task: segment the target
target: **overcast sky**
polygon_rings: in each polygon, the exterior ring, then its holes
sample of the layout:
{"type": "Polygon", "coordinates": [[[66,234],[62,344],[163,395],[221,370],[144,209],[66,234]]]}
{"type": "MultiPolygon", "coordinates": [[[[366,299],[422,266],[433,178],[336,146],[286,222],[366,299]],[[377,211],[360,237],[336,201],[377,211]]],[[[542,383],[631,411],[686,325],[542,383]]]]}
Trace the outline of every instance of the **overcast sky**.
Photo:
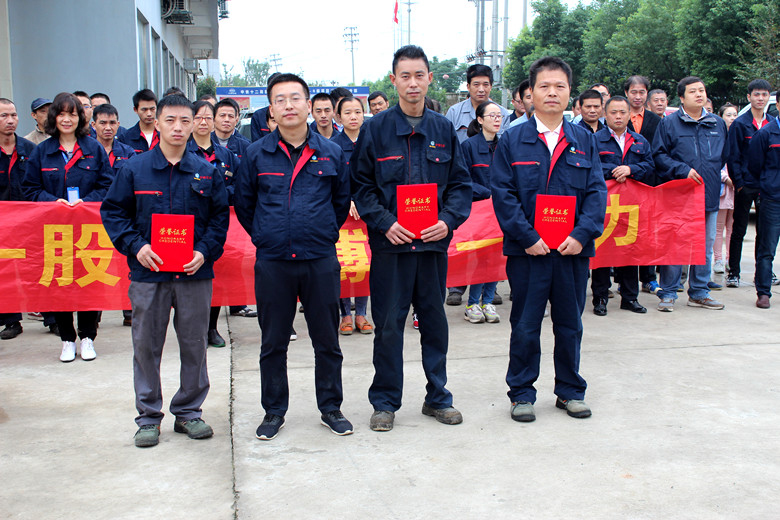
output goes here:
{"type": "MultiPolygon", "coordinates": [[[[333,2],[310,0],[279,0],[275,1],[229,0],[229,18],[220,22],[220,61],[237,73],[242,71],[242,61],[246,58],[269,60],[272,54],[278,54],[281,59],[280,71],[302,73],[306,81],[337,82],[345,85],[352,81],[351,56],[344,38],[345,27],[354,26],[359,34],[355,52],[355,77],[358,84],[365,80],[378,80],[389,72],[400,26],[404,29],[403,45],[406,41],[407,5],[399,0],[399,25],[393,22],[394,0],[340,0],[333,2]]],[[[476,49],[476,8],[474,2],[466,0],[414,0],[411,6],[411,43],[421,45],[429,58],[437,56],[441,60],[455,57],[461,62],[476,49]]],[[[509,38],[517,36],[522,26],[522,0],[509,0],[509,38]]],[[[486,28],[490,28],[492,17],[492,1],[486,3],[486,28]]],[[[499,23],[499,49],[503,48],[503,24],[499,23]]],[[[485,49],[490,50],[491,35],[489,29],[485,36],[485,49]]],[[[499,20],[503,17],[504,0],[499,0],[499,20]]]]}

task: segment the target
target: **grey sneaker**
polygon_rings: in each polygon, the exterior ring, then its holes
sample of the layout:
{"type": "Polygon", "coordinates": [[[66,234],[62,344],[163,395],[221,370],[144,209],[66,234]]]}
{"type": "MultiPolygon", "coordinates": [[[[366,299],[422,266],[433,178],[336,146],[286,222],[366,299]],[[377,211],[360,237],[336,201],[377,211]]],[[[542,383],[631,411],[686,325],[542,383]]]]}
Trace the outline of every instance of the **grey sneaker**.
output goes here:
{"type": "Polygon", "coordinates": [[[519,401],[517,402],[513,402],[511,407],[510,414],[512,419],[519,422],[533,422],[536,418],[532,402],[519,401]]]}
{"type": "Polygon", "coordinates": [[[182,420],[177,418],[174,423],[174,432],[187,434],[190,439],[205,439],[213,436],[213,431],[211,427],[201,419],[197,418],[189,420],[182,420]]]}
{"type": "Polygon", "coordinates": [[[687,305],[693,307],[699,307],[716,310],[721,310],[726,306],[722,303],[709,297],[705,297],[707,298],[697,299],[689,298],[687,305]]]}
{"type": "Polygon", "coordinates": [[[389,431],[393,429],[394,421],[394,412],[382,410],[374,411],[370,419],[370,429],[373,431],[389,431]]]}
{"type": "Polygon", "coordinates": [[[446,298],[446,305],[457,306],[462,303],[462,294],[455,292],[449,292],[446,298]]]}
{"type": "Polygon", "coordinates": [[[663,298],[659,303],[657,307],[658,310],[664,312],[674,312],[674,306],[675,300],[671,298],[663,298]]]}
{"type": "Polygon", "coordinates": [[[489,323],[497,323],[500,321],[500,317],[496,311],[494,304],[486,304],[482,306],[481,310],[484,316],[485,321],[489,323]]]}
{"type": "Polygon", "coordinates": [[[160,429],[160,424],[151,424],[149,425],[144,425],[139,428],[134,437],[134,442],[136,447],[151,447],[156,445],[159,443],[160,429]]]}
{"type": "Polygon", "coordinates": [[[422,414],[428,416],[434,417],[439,422],[444,424],[453,425],[459,424],[463,422],[462,413],[453,407],[449,407],[438,409],[433,408],[425,402],[422,408],[422,414]]]}
{"type": "Polygon", "coordinates": [[[467,306],[464,313],[464,319],[472,323],[481,323],[485,322],[485,316],[480,308],[478,304],[472,304],[467,306]]]}
{"type": "Polygon", "coordinates": [[[586,418],[591,416],[591,410],[585,403],[583,400],[565,400],[558,397],[556,400],[556,406],[557,408],[566,410],[568,415],[575,418],[586,418]]]}

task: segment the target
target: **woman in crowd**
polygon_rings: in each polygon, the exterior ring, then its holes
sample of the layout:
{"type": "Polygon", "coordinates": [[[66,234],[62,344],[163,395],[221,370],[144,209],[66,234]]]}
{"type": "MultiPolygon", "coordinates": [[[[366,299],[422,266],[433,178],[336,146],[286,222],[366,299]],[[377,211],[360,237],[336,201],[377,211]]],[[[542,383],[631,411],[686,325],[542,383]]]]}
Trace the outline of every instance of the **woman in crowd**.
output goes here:
{"type": "MultiPolygon", "coordinates": [[[[497,135],[501,127],[503,119],[501,109],[495,102],[485,101],[476,107],[476,119],[472,122],[467,130],[468,139],[463,142],[462,148],[465,161],[471,175],[473,194],[473,201],[483,200],[491,198],[490,183],[490,169],[498,140],[497,135]]],[[[500,321],[500,317],[496,311],[493,301],[497,285],[497,281],[470,285],[467,305],[464,318],[472,323],[496,323],[500,321]]]]}
{"type": "MultiPolygon", "coordinates": [[[[728,266],[728,245],[730,240],[733,222],[734,196],[735,194],[733,183],[728,174],[727,168],[725,165],[721,172],[722,186],[716,228],[716,236],[714,244],[714,262],[713,273],[724,273],[725,267],[728,266]],[[723,257],[724,232],[725,230],[726,258],[723,257]]],[[[738,115],[737,107],[731,103],[727,103],[719,109],[719,114],[724,120],[728,128],[738,115]]]]}
{"type": "MultiPolygon", "coordinates": [[[[348,164],[361,130],[364,120],[364,111],[362,101],[353,97],[346,97],[341,99],[337,106],[337,120],[343,127],[343,131],[333,138],[333,142],[339,145],[344,152],[348,164]]],[[[369,334],[373,333],[373,327],[366,319],[368,296],[355,297],[355,317],[354,326],[351,311],[351,298],[344,298],[340,299],[341,319],[339,330],[342,335],[351,335],[355,329],[362,334],[369,334]]],[[[350,209],[350,215],[358,221],[360,217],[353,202],[350,209]]]]}
{"type": "MultiPolygon", "coordinates": [[[[31,154],[23,184],[24,195],[28,201],[54,202],[70,207],[74,207],[85,201],[92,202],[102,201],[113,179],[110,161],[102,145],[89,136],[89,127],[82,104],[71,93],[59,93],[49,107],[44,129],[51,137],[37,146],[31,154]]],[[[96,358],[94,343],[97,333],[98,311],[78,311],[77,316],[81,358],[88,361],[96,358]]],[[[73,312],[54,312],[62,343],[61,362],[69,362],[75,359],[77,352],[76,340],[77,334],[73,321],[73,312]]]]}

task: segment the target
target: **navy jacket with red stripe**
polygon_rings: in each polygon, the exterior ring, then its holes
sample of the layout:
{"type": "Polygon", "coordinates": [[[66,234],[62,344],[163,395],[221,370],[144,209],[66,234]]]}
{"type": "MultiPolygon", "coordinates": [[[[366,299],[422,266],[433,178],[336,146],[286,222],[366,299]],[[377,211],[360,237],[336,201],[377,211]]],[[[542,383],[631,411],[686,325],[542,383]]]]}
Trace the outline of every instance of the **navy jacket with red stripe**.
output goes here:
{"type": "Polygon", "coordinates": [[[116,249],[127,257],[131,280],[142,282],[163,282],[214,278],[213,264],[222,254],[229,223],[229,208],[223,179],[214,166],[192,152],[186,152],[179,163],[171,165],[158,146],[147,153],[138,154],[124,161],[101,206],[101,215],[104,226],[116,249]],[[164,214],[190,214],[195,216],[194,231],[194,250],[203,253],[205,264],[193,275],[171,272],[156,272],[143,267],[135,257],[144,245],[151,243],[151,217],[153,213],[164,214]]]}
{"type": "Polygon", "coordinates": [[[576,196],[576,212],[574,228],[569,235],[582,244],[583,248],[579,255],[589,257],[595,254],[595,239],[603,233],[607,191],[594,135],[587,130],[563,120],[562,129],[567,143],[551,169],[552,158],[547,146],[538,133],[534,117],[528,122],[509,128],[500,138],[491,168],[491,183],[494,209],[500,226],[504,234],[504,255],[526,256],[525,249],[534,245],[541,238],[534,228],[535,204],[537,194],[576,196]]]}
{"type": "Polygon", "coordinates": [[[474,201],[487,199],[491,197],[490,186],[490,167],[493,160],[494,150],[490,151],[490,145],[486,140],[483,133],[479,133],[465,140],[462,144],[462,150],[465,162],[471,176],[473,196],[474,201]]]}
{"type": "Polygon", "coordinates": [[[32,201],[54,201],[67,198],[67,187],[79,187],[79,197],[84,201],[101,201],[105,195],[112,182],[114,175],[108,156],[100,143],[96,140],[88,136],[77,139],[82,155],[66,173],[66,161],[60,148],[60,141],[52,136],[35,147],[30,157],[22,187],[26,199],[32,201]]]}
{"type": "Polygon", "coordinates": [[[628,129],[625,139],[631,138],[631,142],[624,152],[621,152],[620,147],[612,135],[609,128],[606,127],[594,133],[605,180],[613,179],[612,170],[616,167],[622,165],[629,166],[631,173],[629,177],[637,181],[652,185],[653,183],[655,167],[652,155],[652,149],[650,143],[640,134],[628,129]]]}
{"type": "Polygon", "coordinates": [[[22,189],[22,182],[25,175],[30,156],[36,145],[24,138],[16,135],[15,158],[11,155],[0,154],[0,200],[5,201],[21,201],[25,200],[22,189]]]}
{"type": "Polygon", "coordinates": [[[752,138],[758,131],[754,124],[754,120],[751,109],[736,118],[732,123],[728,130],[728,137],[730,150],[727,163],[728,167],[728,172],[733,182],[736,189],[744,187],[755,189],[759,189],[759,184],[758,179],[752,176],[748,170],[748,156],[750,143],[752,138]]]}
{"type": "Polygon", "coordinates": [[[754,134],[750,143],[748,155],[748,165],[749,171],[748,176],[752,176],[754,180],[758,182],[761,192],[761,197],[770,199],[776,202],[780,202],[780,127],[777,118],[773,118],[770,123],[754,134]]]}
{"type": "Polygon", "coordinates": [[[257,258],[269,260],[307,260],[336,256],[335,245],[339,237],[339,230],[346,220],[350,206],[350,185],[344,154],[339,146],[316,133],[309,130],[307,144],[294,166],[278,130],[251,144],[239,167],[235,188],[234,205],[238,220],[250,235],[257,250],[257,258]]]}
{"type": "Polygon", "coordinates": [[[139,122],[125,131],[122,135],[118,135],[119,140],[123,143],[131,147],[138,154],[145,152],[149,150],[149,144],[145,138],[141,135],[140,122],[139,122]]]}

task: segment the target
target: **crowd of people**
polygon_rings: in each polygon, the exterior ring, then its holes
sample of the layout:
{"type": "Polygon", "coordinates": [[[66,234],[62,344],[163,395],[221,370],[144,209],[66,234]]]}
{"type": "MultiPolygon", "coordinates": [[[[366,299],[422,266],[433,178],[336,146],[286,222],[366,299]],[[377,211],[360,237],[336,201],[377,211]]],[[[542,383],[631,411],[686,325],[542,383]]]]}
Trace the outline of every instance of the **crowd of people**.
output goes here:
{"type": "MultiPolygon", "coordinates": [[[[308,84],[296,74],[277,73],[268,78],[268,106],[252,114],[250,142],[235,130],[241,113],[235,100],[205,96],[193,104],[174,86],[159,100],[151,90],[140,90],[131,99],[139,121],[131,128],[121,128],[117,111],[106,94],[60,93],[52,100],[37,98],[30,107],[37,127],[25,137],[17,136],[18,114],[12,100],[0,99],[0,190],[3,200],[41,201],[73,206],[85,201],[101,202],[102,222],[116,249],[129,259],[131,310],[125,310],[124,324],[131,327],[138,447],[158,444],[163,403],[160,382],[160,360],[172,307],[180,351],[180,388],[170,402],[175,431],[200,440],[214,435],[200,415],[209,387],[205,348],[226,345],[216,328],[220,307],[211,307],[213,264],[223,253],[231,205],[257,250],[254,281],[257,312],[244,305],[229,308],[231,315],[257,317],[261,332],[260,361],[262,420],[255,433],[260,440],[273,440],[284,425],[288,406],[287,355],[296,311],[303,311],[314,351],[316,396],[322,424],[339,436],[353,433],[353,425],[342,415],[341,353],[338,334],[374,334],[374,375],[369,391],[372,431],[391,431],[402,398],[404,329],[411,308],[419,332],[427,386],[421,413],[451,426],[464,420],[447,387],[448,325],[444,305],[460,305],[467,287],[446,287],[448,246],[455,230],[468,218],[472,201],[491,199],[502,232],[511,304],[508,382],[511,418],[524,423],[534,421],[542,320],[548,313],[553,321],[556,406],[577,419],[591,416],[579,365],[587,283],[590,278],[594,314],[605,317],[614,279],[622,310],[646,314],[637,297],[641,291],[658,295],[660,311],[671,312],[687,276],[689,306],[717,310],[725,308],[710,292],[721,289],[711,273],[726,273],[726,286],[739,287],[742,245],[753,203],[758,216],[756,248],[756,307],[767,309],[775,278],[771,270],[780,230],[780,125],[765,114],[772,86],[759,78],[748,85],[749,108],[742,115],[729,103],[716,114],[707,104],[706,86],[699,77],[684,77],[676,87],[681,107],[671,111],[664,90],[651,90],[647,77],[630,76],[617,96],[599,82],[570,101],[572,73],[568,63],[551,56],[536,61],[512,95],[512,112],[491,99],[492,69],[474,64],[467,71],[468,97],[442,114],[426,93],[433,78],[424,50],[411,44],[395,51],[390,77],[400,101],[391,107],[384,92],[371,92],[367,108],[345,88],[310,98],[308,84]],[[705,264],[687,266],[619,266],[589,270],[589,261],[604,227],[608,180],[654,184],[686,178],[705,186],[705,264]],[[339,230],[349,216],[366,222],[371,250],[370,305],[374,326],[368,320],[368,297],[340,298],[340,266],[336,252],[339,230]],[[152,216],[162,214],[194,216],[193,259],[180,266],[166,266],[152,247],[152,216]],[[434,189],[435,217],[417,234],[398,223],[400,186],[413,190],[434,189]],[[574,216],[560,244],[550,242],[535,221],[536,207],[551,196],[572,204],[574,216]],[[575,118],[563,117],[571,102],[575,118]]],[[[93,360],[100,311],[79,311],[75,328],[73,312],[41,313],[63,342],[60,361],[93,360]]],[[[470,285],[463,317],[471,323],[499,322],[497,280],[470,285]]],[[[1,339],[11,339],[22,333],[21,314],[3,314],[1,339]]]]}

